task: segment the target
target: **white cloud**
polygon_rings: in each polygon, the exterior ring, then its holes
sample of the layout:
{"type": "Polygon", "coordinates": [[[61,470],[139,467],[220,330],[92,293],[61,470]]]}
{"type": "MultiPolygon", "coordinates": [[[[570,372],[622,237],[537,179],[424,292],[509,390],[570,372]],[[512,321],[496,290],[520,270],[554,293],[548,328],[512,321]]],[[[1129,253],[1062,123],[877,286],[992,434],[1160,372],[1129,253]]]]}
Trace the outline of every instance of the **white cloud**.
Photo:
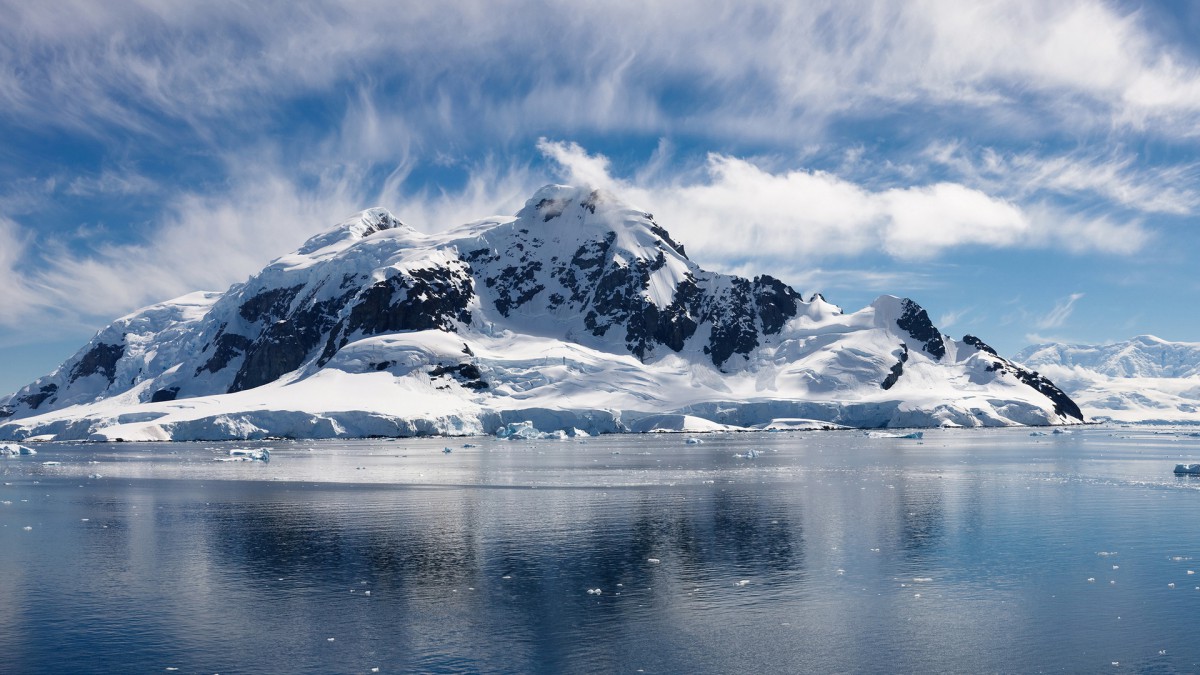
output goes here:
{"type": "Polygon", "coordinates": [[[15,327],[25,318],[28,311],[36,303],[36,294],[29,284],[27,274],[17,267],[26,255],[28,246],[28,236],[23,234],[19,226],[10,219],[0,216],[0,291],[3,295],[5,308],[0,314],[0,326],[15,327]]]}
{"type": "Polygon", "coordinates": [[[1046,194],[1073,196],[1094,195],[1114,204],[1144,212],[1183,215],[1194,213],[1200,206],[1200,192],[1194,187],[1200,171],[1200,163],[1146,166],[1134,155],[1116,150],[1076,151],[1058,155],[1047,155],[1030,152],[1001,152],[991,148],[969,149],[960,142],[936,142],[927,147],[922,155],[934,164],[952,169],[974,187],[1020,199],[1046,194]]]}
{"type": "Polygon", "coordinates": [[[1073,312],[1076,302],[1083,298],[1085,294],[1081,293],[1073,293],[1066,298],[1057,302],[1055,306],[1035,324],[1041,330],[1061,328],[1073,312]]]}
{"type": "Polygon", "coordinates": [[[179,120],[204,135],[219,136],[230,126],[256,128],[271,117],[257,114],[294,97],[375,83],[389,92],[389,102],[427,137],[506,139],[535,128],[545,133],[633,131],[795,141],[823,128],[831,116],[846,113],[871,116],[899,105],[965,106],[987,111],[978,120],[1071,130],[1129,125],[1157,134],[1191,133],[1200,110],[1200,64],[1150,31],[1143,14],[1123,12],[1101,0],[1014,0],[993,3],[864,1],[705,3],[624,1],[564,6],[519,0],[483,3],[467,0],[437,6],[409,5],[402,12],[386,2],[314,3],[301,12],[286,2],[185,4],[148,0],[138,3],[9,3],[0,35],[0,98],[7,115],[29,125],[61,124],[83,132],[104,133],[99,122],[148,134],[170,133],[179,120]],[[669,100],[681,81],[698,97],[682,108],[669,100]]]}
{"type": "Polygon", "coordinates": [[[537,147],[547,158],[556,162],[563,171],[563,175],[569,183],[587,185],[598,188],[612,189],[617,182],[609,175],[610,165],[609,159],[601,155],[589,155],[584,148],[573,142],[552,142],[543,137],[538,140],[537,147]]]}
{"type": "Polygon", "coordinates": [[[746,160],[714,154],[708,157],[707,174],[693,181],[679,178],[640,184],[610,176],[607,158],[589,154],[577,144],[543,141],[538,145],[548,158],[561,163],[567,177],[611,187],[654,214],[698,257],[709,262],[743,258],[772,260],[801,258],[807,262],[879,252],[907,260],[929,259],[961,247],[1027,248],[1038,247],[1063,249],[1075,252],[1133,253],[1139,250],[1151,236],[1137,223],[1123,223],[1065,215],[1041,204],[1028,208],[959,184],[946,183],[876,191],[826,172],[795,170],[772,173],[746,160]]]}

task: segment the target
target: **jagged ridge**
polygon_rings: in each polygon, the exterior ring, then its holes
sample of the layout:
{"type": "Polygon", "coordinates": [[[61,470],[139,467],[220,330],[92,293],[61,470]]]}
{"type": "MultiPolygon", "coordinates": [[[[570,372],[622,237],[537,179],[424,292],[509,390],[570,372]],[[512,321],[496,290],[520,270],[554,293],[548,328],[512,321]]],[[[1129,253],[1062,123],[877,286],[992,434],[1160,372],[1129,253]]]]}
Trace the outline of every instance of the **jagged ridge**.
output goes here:
{"type": "MultiPolygon", "coordinates": [[[[293,391],[344,373],[409,392],[431,388],[455,423],[474,428],[486,411],[517,408],[524,401],[552,404],[578,384],[550,377],[551,369],[508,356],[535,343],[560,356],[562,368],[606,373],[595,396],[578,396],[582,410],[661,412],[718,400],[741,406],[746,400],[841,405],[858,399],[886,403],[863,424],[957,424],[1056,423],[1081,419],[1077,407],[1048,381],[1002,358],[974,337],[957,342],[942,335],[915,301],[886,296],[851,316],[817,295],[807,300],[780,280],[764,275],[749,279],[702,270],[652,216],[596,189],[549,185],[538,191],[515,217],[487,219],[436,235],[420,234],[381,209],[371,209],[322,234],[225,293],[195,294],[122,317],[57,370],[4,400],[0,415],[19,420],[76,405],[128,410],[145,408],[170,419],[182,415],[180,401],[201,397],[253,397],[259,409],[275,407],[279,396],[263,390],[293,391]]],[[[405,418],[405,406],[358,399],[345,409],[379,410],[405,418]]],[[[34,426],[9,423],[0,434],[27,434],[34,426]]]]}

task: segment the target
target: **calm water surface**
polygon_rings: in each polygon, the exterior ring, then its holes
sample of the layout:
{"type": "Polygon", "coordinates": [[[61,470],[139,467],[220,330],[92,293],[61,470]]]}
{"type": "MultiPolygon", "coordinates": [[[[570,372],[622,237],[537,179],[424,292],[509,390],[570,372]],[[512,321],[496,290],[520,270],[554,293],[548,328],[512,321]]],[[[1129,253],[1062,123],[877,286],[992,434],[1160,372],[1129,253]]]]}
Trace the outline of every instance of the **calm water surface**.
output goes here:
{"type": "Polygon", "coordinates": [[[648,673],[807,672],[1193,672],[1200,670],[1200,553],[1200,479],[1173,477],[1174,463],[1200,460],[1200,438],[1181,431],[1090,428],[1063,435],[1031,436],[1029,430],[931,431],[919,440],[869,438],[850,432],[707,435],[695,446],[679,435],[619,436],[569,441],[513,442],[483,439],[213,444],[41,445],[38,455],[0,461],[0,672],[365,673],[376,672],[644,672],[648,673]],[[215,463],[233,447],[270,447],[271,463],[215,463]]]}

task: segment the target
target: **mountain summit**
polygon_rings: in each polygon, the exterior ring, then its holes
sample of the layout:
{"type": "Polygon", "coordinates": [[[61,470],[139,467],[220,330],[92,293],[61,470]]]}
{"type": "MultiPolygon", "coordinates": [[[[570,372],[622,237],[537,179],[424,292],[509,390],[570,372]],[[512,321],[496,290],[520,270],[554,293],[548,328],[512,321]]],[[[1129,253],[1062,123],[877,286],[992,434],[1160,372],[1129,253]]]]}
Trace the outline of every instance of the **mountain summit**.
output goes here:
{"type": "Polygon", "coordinates": [[[515,217],[488,218],[436,234],[419,233],[382,209],[369,209],[309,241],[223,293],[195,293],[131,313],[108,326],[58,369],[0,401],[0,438],[191,439],[490,433],[508,423],[529,420],[544,430],[606,432],[703,425],[762,426],[800,419],[855,427],[1074,423],[1083,420],[1077,406],[1050,381],[1000,357],[977,337],[953,340],[934,327],[925,310],[910,299],[885,296],[851,315],[815,294],[808,299],[768,274],[750,279],[703,270],[653,217],[607,192],[553,184],[537,191],[515,217]]]}

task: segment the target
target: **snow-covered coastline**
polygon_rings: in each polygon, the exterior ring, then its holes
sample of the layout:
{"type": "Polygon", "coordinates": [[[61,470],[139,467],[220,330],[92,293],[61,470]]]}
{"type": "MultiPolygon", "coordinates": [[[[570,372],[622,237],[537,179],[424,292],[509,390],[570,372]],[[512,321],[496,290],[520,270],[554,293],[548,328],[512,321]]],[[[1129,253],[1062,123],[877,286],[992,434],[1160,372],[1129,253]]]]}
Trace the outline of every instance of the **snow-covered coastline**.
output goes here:
{"type": "Polygon", "coordinates": [[[370,209],[319,235],[224,293],[198,292],[140,310],[114,322],[57,370],[0,401],[0,439],[115,440],[199,440],[491,434],[508,424],[529,421],[542,431],[582,430],[588,434],[671,429],[756,428],[793,420],[856,428],[1078,424],[1084,420],[1075,403],[1048,379],[1000,356],[980,338],[942,335],[916,301],[887,295],[849,314],[816,293],[808,298],[766,274],[749,279],[706,271],[648,214],[590,187],[546,186],[516,216],[485,219],[437,234],[421,234],[381,209],[370,209]]]}

